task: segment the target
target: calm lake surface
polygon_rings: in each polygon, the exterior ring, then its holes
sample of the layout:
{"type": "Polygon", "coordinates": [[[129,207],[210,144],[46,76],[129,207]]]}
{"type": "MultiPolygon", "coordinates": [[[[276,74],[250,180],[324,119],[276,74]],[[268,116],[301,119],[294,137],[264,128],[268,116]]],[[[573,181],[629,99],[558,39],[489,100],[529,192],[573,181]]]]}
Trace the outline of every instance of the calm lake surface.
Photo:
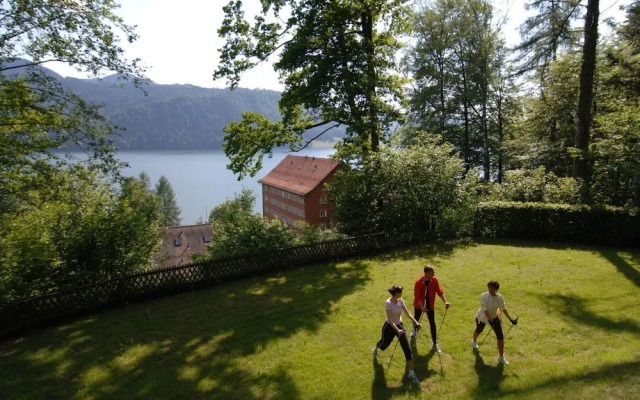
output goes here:
{"type": "Polygon", "coordinates": [[[334,152],[333,148],[304,149],[297,153],[282,151],[274,151],[272,158],[264,158],[263,163],[263,169],[254,177],[247,177],[241,181],[225,166],[230,162],[222,150],[190,151],[118,151],[118,158],[128,163],[129,167],[122,171],[123,176],[138,176],[143,170],[151,178],[151,187],[154,188],[160,177],[164,175],[169,181],[175,193],[178,204],[181,209],[182,225],[194,224],[200,221],[207,221],[210,210],[214,207],[233,197],[244,188],[252,190],[256,196],[255,212],[262,213],[262,205],[261,186],[257,180],[263,177],[287,155],[291,154],[314,157],[327,157],[334,152]]]}

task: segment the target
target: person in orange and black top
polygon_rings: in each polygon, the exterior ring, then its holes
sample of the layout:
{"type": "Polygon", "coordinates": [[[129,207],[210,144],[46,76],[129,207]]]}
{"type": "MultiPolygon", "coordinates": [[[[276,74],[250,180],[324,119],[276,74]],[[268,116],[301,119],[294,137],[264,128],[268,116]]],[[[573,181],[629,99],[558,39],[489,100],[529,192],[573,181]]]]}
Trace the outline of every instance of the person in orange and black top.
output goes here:
{"type": "MultiPolygon", "coordinates": [[[[416,279],[414,287],[414,318],[419,321],[423,312],[426,313],[429,321],[431,336],[433,344],[432,350],[440,354],[441,350],[437,342],[437,335],[434,310],[436,293],[444,302],[446,308],[450,308],[450,303],[446,299],[442,288],[439,283],[438,279],[434,275],[434,267],[430,265],[424,266],[424,274],[416,279]]],[[[415,324],[410,337],[415,337],[419,328],[415,324]]]]}

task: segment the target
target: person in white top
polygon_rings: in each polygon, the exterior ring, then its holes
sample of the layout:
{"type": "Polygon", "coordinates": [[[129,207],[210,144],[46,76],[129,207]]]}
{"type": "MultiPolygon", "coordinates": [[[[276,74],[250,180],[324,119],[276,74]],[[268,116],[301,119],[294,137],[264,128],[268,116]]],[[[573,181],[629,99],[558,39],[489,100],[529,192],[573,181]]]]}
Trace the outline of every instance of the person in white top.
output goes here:
{"type": "Polygon", "coordinates": [[[500,286],[497,281],[491,281],[487,283],[488,291],[480,295],[480,308],[477,313],[475,318],[476,324],[476,328],[473,334],[472,346],[474,350],[478,350],[477,338],[484,329],[488,322],[496,334],[498,351],[499,352],[498,361],[503,364],[510,364],[504,357],[504,337],[499,316],[499,312],[503,313],[514,326],[517,322],[517,318],[516,320],[511,319],[507,310],[503,296],[497,293],[500,286]]]}
{"type": "Polygon", "coordinates": [[[403,286],[394,285],[387,291],[393,296],[386,300],[385,306],[387,318],[383,325],[382,329],[381,338],[372,349],[372,355],[376,358],[378,349],[383,350],[387,349],[392,342],[393,338],[397,336],[405,356],[408,370],[408,378],[416,384],[420,384],[420,381],[415,374],[413,362],[412,352],[402,321],[401,315],[403,311],[419,329],[421,326],[409,312],[402,297],[403,286]]]}

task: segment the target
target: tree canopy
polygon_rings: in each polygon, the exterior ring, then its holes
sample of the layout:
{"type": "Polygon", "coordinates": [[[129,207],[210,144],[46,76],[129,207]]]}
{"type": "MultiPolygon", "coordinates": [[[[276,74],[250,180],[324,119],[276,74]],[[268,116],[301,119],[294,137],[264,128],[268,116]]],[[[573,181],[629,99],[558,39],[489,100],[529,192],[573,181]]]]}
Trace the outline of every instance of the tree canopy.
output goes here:
{"type": "Polygon", "coordinates": [[[64,286],[111,278],[138,270],[147,265],[158,243],[158,205],[154,196],[135,180],[119,178],[119,170],[122,164],[116,160],[110,136],[117,128],[103,116],[100,109],[61,85],[42,65],[54,61],[64,62],[94,77],[115,72],[123,79],[139,84],[145,79],[137,60],[127,60],[119,42],[136,40],[133,28],[116,15],[117,4],[111,0],[2,0],[0,7],[0,160],[0,239],[3,250],[0,254],[0,302],[59,289],[64,286]],[[87,157],[73,159],[67,150],[82,150],[87,157]]]}
{"type": "Polygon", "coordinates": [[[272,121],[256,113],[244,113],[242,121],[229,124],[225,129],[224,149],[231,161],[229,168],[240,175],[255,174],[260,167],[263,156],[270,154],[273,147],[286,145],[295,150],[304,146],[315,138],[303,139],[303,133],[314,127],[330,128],[345,124],[351,141],[361,148],[376,151],[385,137],[387,128],[401,119],[401,109],[405,96],[403,89],[404,78],[396,71],[396,53],[402,46],[399,38],[409,31],[408,18],[410,11],[407,0],[373,0],[330,2],[319,0],[266,0],[261,2],[262,10],[251,25],[245,18],[242,1],[232,1],[224,7],[225,18],[218,34],[227,41],[220,51],[220,64],[214,74],[214,79],[226,79],[231,87],[236,87],[243,72],[273,56],[276,60],[273,65],[285,85],[280,104],[282,120],[272,121]]]}
{"type": "Polygon", "coordinates": [[[127,60],[119,44],[121,40],[133,41],[137,37],[132,28],[114,13],[118,6],[111,0],[90,0],[81,2],[64,0],[41,1],[37,0],[5,0],[0,8],[0,20],[2,24],[0,35],[0,158],[2,165],[0,172],[0,195],[5,199],[14,199],[3,203],[3,207],[16,204],[28,191],[20,189],[21,185],[35,185],[46,186],[47,179],[37,179],[56,173],[56,169],[69,164],[54,151],[71,145],[88,153],[86,163],[115,174],[119,166],[113,155],[114,149],[108,137],[116,129],[100,112],[99,107],[87,104],[81,97],[63,88],[56,79],[39,66],[52,61],[64,62],[95,77],[108,71],[117,73],[124,79],[131,79],[135,84],[142,83],[144,71],[137,60],[127,60]]]}

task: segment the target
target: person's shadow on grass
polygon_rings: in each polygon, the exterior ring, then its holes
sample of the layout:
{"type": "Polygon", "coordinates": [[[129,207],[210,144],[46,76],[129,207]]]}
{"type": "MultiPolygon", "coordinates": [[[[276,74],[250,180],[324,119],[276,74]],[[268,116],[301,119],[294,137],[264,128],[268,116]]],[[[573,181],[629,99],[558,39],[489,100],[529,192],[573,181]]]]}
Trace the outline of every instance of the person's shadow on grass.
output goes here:
{"type": "Polygon", "coordinates": [[[504,378],[504,365],[498,362],[497,366],[486,365],[478,350],[474,350],[475,361],[474,366],[475,371],[478,376],[478,386],[475,398],[480,398],[484,399],[488,396],[499,393],[500,385],[504,378]]]}
{"type": "MultiPolygon", "coordinates": [[[[431,350],[431,346],[426,345],[422,347],[427,347],[427,352],[424,356],[419,355],[418,342],[428,343],[417,338],[413,337],[410,342],[413,353],[414,359],[414,367],[418,376],[422,381],[436,374],[438,372],[429,369],[429,365],[432,359],[436,354],[435,352],[431,350]]],[[[443,373],[442,365],[440,362],[440,373],[443,373]]]]}
{"type": "Polygon", "coordinates": [[[379,400],[390,399],[400,394],[405,393],[419,391],[420,387],[409,381],[405,373],[403,376],[402,381],[395,383],[388,384],[386,378],[384,362],[383,364],[374,356],[373,361],[374,377],[372,383],[372,389],[371,391],[372,399],[379,400]]]}

